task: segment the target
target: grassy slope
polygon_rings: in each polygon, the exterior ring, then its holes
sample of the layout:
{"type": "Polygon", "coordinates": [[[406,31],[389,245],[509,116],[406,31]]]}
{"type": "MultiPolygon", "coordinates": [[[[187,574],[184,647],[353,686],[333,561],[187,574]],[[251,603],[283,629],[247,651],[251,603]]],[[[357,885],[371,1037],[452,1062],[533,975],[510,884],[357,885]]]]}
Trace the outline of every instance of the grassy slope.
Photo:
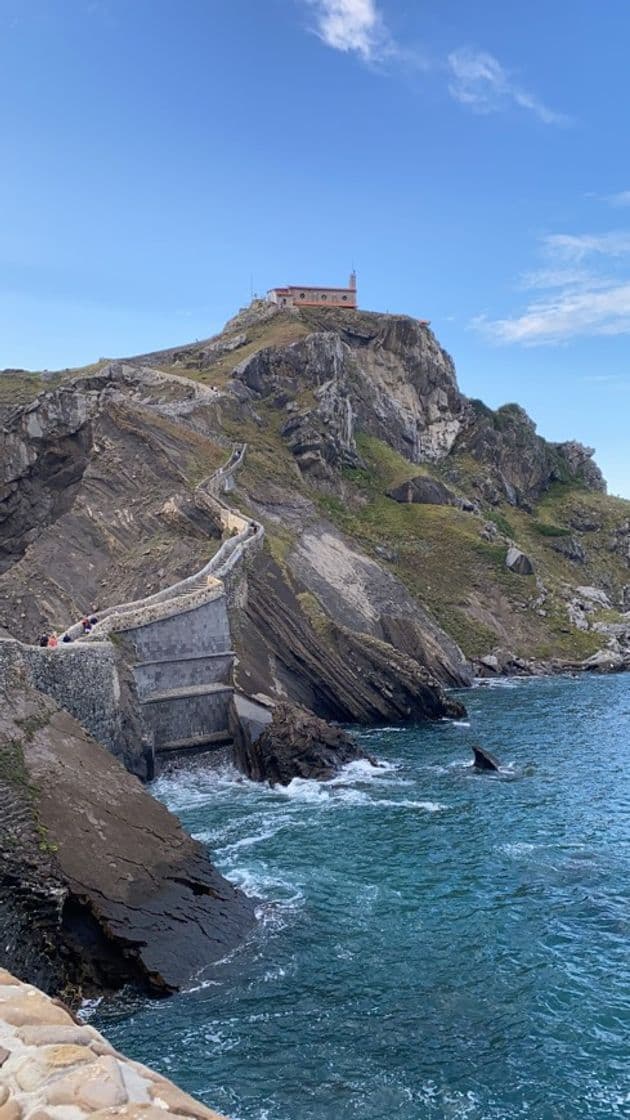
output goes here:
{"type": "MultiPolygon", "coordinates": [[[[491,512],[501,532],[517,540],[533,559],[548,593],[542,617],[530,604],[538,595],[536,578],[513,575],[505,567],[506,546],[503,540],[485,541],[480,534],[485,519],[448,506],[402,505],[386,497],[387,488],[421,472],[439,477],[440,469],[414,466],[383,442],[366,435],[359,437],[358,444],[365,468],[345,471],[339,494],[325,493],[301,477],[279,432],[283,417],[263,404],[257,406],[264,425],[227,423],[231,436],[248,440],[249,451],[240,479],[243,489],[255,492],[264,479],[310,498],[323,515],[354,540],[368,554],[396,574],[470,656],[481,655],[499,644],[522,656],[582,658],[598,650],[603,642],[599,634],[578,631],[569,625],[565,602],[567,585],[585,585],[608,577],[614,586],[628,581],[627,572],[606,548],[606,529],[630,514],[630,503],[566,485],[555,485],[531,515],[506,505],[491,512]],[[594,511],[604,526],[602,533],[581,535],[588,559],[585,565],[573,565],[551,547],[558,531],[566,535],[568,519],[576,509],[594,511]],[[554,535],[547,537],[543,526],[551,526],[554,535]]],[[[272,523],[267,528],[267,545],[283,567],[293,542],[290,533],[272,523]]],[[[239,493],[238,504],[246,505],[239,493]]]]}
{"type": "Polygon", "coordinates": [[[45,377],[38,371],[12,370],[0,370],[0,407],[9,407],[28,404],[44,391],[50,391],[56,388],[64,381],[75,377],[88,376],[97,372],[107,364],[107,360],[103,359],[86,366],[58,371],[45,377]]]}
{"type": "Polygon", "coordinates": [[[627,572],[606,547],[607,529],[630,514],[630,503],[567,485],[553,486],[532,515],[505,505],[492,513],[501,531],[517,540],[535,562],[536,570],[548,592],[542,617],[530,604],[538,595],[535,577],[515,576],[505,568],[506,545],[502,540],[488,541],[481,538],[482,519],[449,506],[401,505],[386,497],[386,489],[419,472],[439,476],[439,470],[417,469],[382,442],[364,435],[357,441],[366,469],[346,472],[347,488],[345,498],[319,496],[319,504],[331,519],[383,564],[383,550],[393,556],[390,566],[460,644],[469,657],[502,643],[521,655],[583,657],[601,647],[600,635],[578,631],[569,626],[565,605],[566,585],[582,585],[607,580],[615,587],[627,580],[627,572]],[[582,535],[588,563],[575,565],[551,548],[556,533],[567,534],[569,519],[576,509],[594,511],[604,528],[599,533],[582,535]],[[546,535],[544,526],[552,526],[553,536],[546,535]]]}

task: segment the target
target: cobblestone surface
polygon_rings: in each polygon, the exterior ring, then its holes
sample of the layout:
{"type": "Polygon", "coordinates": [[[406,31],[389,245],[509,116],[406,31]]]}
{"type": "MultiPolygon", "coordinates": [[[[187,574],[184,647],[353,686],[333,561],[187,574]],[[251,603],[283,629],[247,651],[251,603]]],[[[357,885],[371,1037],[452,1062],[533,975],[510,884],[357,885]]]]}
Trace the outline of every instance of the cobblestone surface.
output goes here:
{"type": "Polygon", "coordinates": [[[0,969],[0,1120],[83,1120],[89,1116],[103,1120],[169,1120],[226,1120],[153,1071],[115,1051],[93,1027],[76,1022],[66,1008],[34,987],[23,983],[5,970],[0,969]]]}

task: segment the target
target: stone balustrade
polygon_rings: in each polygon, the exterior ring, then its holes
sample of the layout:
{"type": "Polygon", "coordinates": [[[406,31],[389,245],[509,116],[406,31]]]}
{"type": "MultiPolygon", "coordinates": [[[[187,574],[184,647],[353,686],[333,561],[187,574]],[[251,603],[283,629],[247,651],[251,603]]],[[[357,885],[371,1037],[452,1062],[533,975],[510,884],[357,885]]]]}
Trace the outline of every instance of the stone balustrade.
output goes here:
{"type": "Polygon", "coordinates": [[[74,624],[66,631],[71,638],[86,641],[102,640],[113,630],[122,629],[135,624],[125,616],[138,616],[137,612],[144,612],[155,605],[168,602],[212,586],[210,578],[220,583],[242,559],[248,549],[261,546],[264,536],[264,528],[260,523],[246,519],[221,499],[221,492],[243,462],[247,445],[243,444],[233,450],[227,462],[199,485],[198,491],[209,494],[214,502],[221,507],[221,517],[225,530],[236,533],[225,541],[214,555],[200,570],[170,586],[144,598],[107,608],[99,613],[99,621],[88,635],[83,636],[81,623],[74,624]]]}
{"type": "Polygon", "coordinates": [[[60,1002],[50,998],[33,986],[23,983],[6,971],[0,968],[0,1120],[137,1120],[226,1120],[160,1075],[119,1053],[91,1026],[78,1022],[60,1002]]]}

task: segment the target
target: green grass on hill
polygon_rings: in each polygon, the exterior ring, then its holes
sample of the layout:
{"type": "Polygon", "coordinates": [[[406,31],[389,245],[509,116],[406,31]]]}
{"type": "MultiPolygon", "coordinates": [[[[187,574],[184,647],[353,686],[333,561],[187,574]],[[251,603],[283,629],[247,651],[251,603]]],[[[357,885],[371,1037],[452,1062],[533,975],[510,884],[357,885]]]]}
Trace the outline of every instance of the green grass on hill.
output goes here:
{"type": "Polygon", "coordinates": [[[479,517],[448,506],[398,504],[385,496],[388,488],[421,473],[441,476],[440,468],[416,467],[376,438],[363,436],[357,441],[364,466],[344,472],[346,495],[316,495],[321,511],[383,564],[383,547],[395,557],[390,566],[422,604],[426,606],[471,657],[500,644],[527,656],[583,658],[602,646],[601,634],[575,630],[569,623],[565,603],[567,587],[607,578],[613,587],[625,578],[623,566],[606,548],[606,533],[583,537],[588,562],[583,566],[573,564],[551,547],[555,539],[571,536],[570,520],[577,508],[590,510],[611,528],[630,513],[630,505],[568,484],[555,483],[533,514],[505,505],[490,510],[479,517]],[[531,604],[539,595],[536,577],[522,577],[509,572],[505,566],[506,544],[502,539],[487,541],[480,536],[485,520],[493,520],[502,534],[514,539],[530,555],[548,593],[543,608],[531,604]]]}

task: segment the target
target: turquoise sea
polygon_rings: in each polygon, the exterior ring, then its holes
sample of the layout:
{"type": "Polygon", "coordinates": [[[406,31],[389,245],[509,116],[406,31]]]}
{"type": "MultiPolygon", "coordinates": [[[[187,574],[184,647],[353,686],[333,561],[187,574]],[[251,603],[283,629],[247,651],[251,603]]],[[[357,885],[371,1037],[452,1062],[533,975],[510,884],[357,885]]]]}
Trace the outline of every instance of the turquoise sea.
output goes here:
{"type": "Polygon", "coordinates": [[[233,1120],[604,1120],[630,1116],[630,675],[612,677],[536,679],[501,682],[461,694],[470,711],[467,721],[358,733],[365,747],[385,765],[354,764],[328,785],[297,781],[275,792],[203,765],[158,779],[153,790],[209,848],[221,871],[259,898],[259,924],[247,944],[169,1001],[121,998],[96,1008],[91,1021],[128,1053],[158,1068],[233,1120]],[[505,768],[499,776],[475,774],[470,765],[473,740],[497,755],[505,768]]]}

